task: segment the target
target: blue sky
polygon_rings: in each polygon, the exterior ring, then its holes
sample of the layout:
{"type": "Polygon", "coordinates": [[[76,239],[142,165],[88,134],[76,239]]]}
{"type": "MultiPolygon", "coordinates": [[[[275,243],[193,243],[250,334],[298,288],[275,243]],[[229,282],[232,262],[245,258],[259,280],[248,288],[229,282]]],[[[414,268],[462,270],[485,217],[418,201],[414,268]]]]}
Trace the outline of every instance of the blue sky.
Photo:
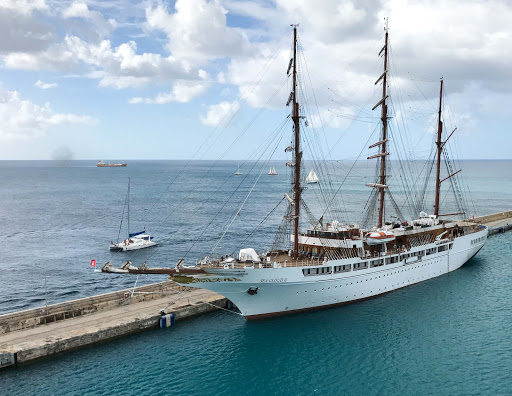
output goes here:
{"type": "MultiPolygon", "coordinates": [[[[98,1],[0,0],[0,159],[124,159],[247,158],[286,117],[291,109],[284,107],[290,86],[285,73],[290,52],[290,23],[300,22],[299,33],[304,56],[302,61],[303,80],[309,84],[309,137],[325,143],[325,150],[332,149],[331,158],[340,159],[357,157],[372,132],[379,115],[372,116],[370,109],[378,101],[380,87],[373,84],[382,71],[382,60],[377,55],[383,43],[383,17],[388,15],[393,55],[391,93],[395,106],[396,136],[407,139],[410,158],[422,158],[430,150],[434,129],[439,77],[445,77],[445,129],[459,128],[451,143],[460,158],[512,158],[510,147],[512,65],[512,3],[503,1],[453,2],[434,1],[427,3],[404,0],[355,2],[347,0],[247,1],[221,0],[135,1],[98,1]],[[262,114],[230,149],[226,150],[258,112],[262,114]],[[252,82],[268,61],[272,63],[257,86],[252,82]],[[214,139],[197,151],[211,133],[214,139]]],[[[281,146],[286,147],[287,134],[281,146]]]]}

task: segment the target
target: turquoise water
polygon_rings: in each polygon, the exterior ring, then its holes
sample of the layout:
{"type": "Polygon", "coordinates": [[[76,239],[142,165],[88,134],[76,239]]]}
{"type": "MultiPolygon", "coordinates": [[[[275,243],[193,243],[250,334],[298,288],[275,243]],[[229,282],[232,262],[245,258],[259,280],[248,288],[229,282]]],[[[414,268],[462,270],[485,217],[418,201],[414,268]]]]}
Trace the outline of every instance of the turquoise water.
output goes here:
{"type": "Polygon", "coordinates": [[[247,394],[360,394],[364,395],[419,394],[444,395],[510,394],[512,387],[512,341],[511,281],[512,233],[493,236],[478,256],[456,272],[384,295],[378,298],[333,309],[256,322],[247,322],[237,315],[222,311],[178,323],[174,328],[150,331],[0,373],[3,394],[106,395],[110,394],[139,395],[191,394],[198,395],[247,394]]]}
{"type": "MultiPolygon", "coordinates": [[[[377,298],[337,308],[248,323],[237,314],[221,311],[177,323],[172,329],[149,331],[23,366],[0,371],[0,394],[101,395],[119,394],[123,395],[322,394],[392,395],[399,394],[463,395],[512,394],[512,267],[512,232],[493,236],[478,255],[457,271],[377,298]]],[[[108,241],[116,236],[128,173],[132,178],[135,202],[139,208],[133,218],[144,217],[144,202],[164,189],[169,172],[162,163],[142,163],[117,173],[98,173],[98,169],[84,166],[65,169],[40,165],[36,167],[0,166],[0,193],[3,253],[0,307],[4,312],[44,304],[41,279],[48,274],[48,294],[52,302],[133,285],[133,278],[92,273],[87,261],[95,254],[99,260],[121,260],[107,250],[108,241]],[[17,202],[17,206],[6,209],[9,202],[17,202]],[[80,236],[84,244],[73,244],[80,236]],[[149,172],[153,177],[143,178],[149,172]]],[[[212,185],[202,185],[187,205],[159,229],[159,239],[166,242],[152,252],[152,266],[172,262],[190,248],[190,242],[199,235],[206,219],[219,210],[218,201],[211,201],[204,207],[198,204],[210,193],[216,198],[219,194],[212,185]]],[[[510,209],[512,194],[509,171],[511,163],[467,163],[475,204],[481,214],[510,209]]],[[[267,180],[252,204],[248,206],[240,226],[260,220],[282,195],[280,185],[287,177],[280,172],[279,178],[267,180]]],[[[206,252],[217,229],[201,237],[202,243],[191,250],[196,257],[206,252]]],[[[255,241],[259,247],[272,242],[270,232],[258,235],[255,241]]],[[[216,177],[231,174],[233,164],[226,164],[216,177]]],[[[219,219],[219,227],[229,221],[231,212],[226,209],[226,215],[219,219]]],[[[234,232],[224,248],[235,246],[237,236],[234,232]]],[[[172,204],[169,198],[162,203],[162,213],[172,204]]],[[[185,186],[171,194],[186,194],[185,186]]],[[[274,220],[265,229],[273,229],[279,220],[274,220]]]]}

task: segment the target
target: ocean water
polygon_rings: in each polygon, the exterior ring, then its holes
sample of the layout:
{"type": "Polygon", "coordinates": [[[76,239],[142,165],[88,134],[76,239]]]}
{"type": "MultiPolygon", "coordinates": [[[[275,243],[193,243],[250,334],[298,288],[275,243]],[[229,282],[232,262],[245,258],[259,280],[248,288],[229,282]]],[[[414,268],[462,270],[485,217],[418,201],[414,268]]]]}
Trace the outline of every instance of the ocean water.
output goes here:
{"type": "MultiPolygon", "coordinates": [[[[475,258],[453,273],[372,299],[337,308],[248,323],[236,314],[220,311],[181,322],[171,329],[149,331],[16,368],[0,371],[0,394],[104,395],[229,394],[449,394],[510,394],[512,389],[512,309],[512,265],[512,232],[493,236],[475,258]]],[[[94,258],[100,265],[109,260],[118,266],[129,258],[136,266],[146,260],[150,266],[169,266],[185,255],[187,263],[210,253],[229,223],[233,223],[215,250],[219,255],[247,245],[263,250],[271,244],[284,207],[278,207],[270,218],[252,232],[281,199],[288,179],[284,166],[275,162],[279,176],[266,176],[267,168],[237,217],[235,215],[257,177],[259,169],[243,164],[243,178],[232,177],[237,163],[193,162],[180,174],[184,161],[130,161],[127,168],[98,169],[92,161],[74,161],[69,163],[0,161],[0,245],[3,251],[0,266],[0,314],[34,307],[132,286],[136,277],[94,273],[88,262],[94,258]],[[135,253],[109,253],[108,242],[117,238],[128,178],[132,179],[131,212],[132,231],[144,226],[159,240],[160,246],[135,253]],[[175,184],[167,187],[178,174],[175,184]]],[[[512,209],[512,161],[464,161],[464,170],[475,215],[512,209]]],[[[344,183],[344,207],[356,219],[368,191],[355,178],[344,183]]],[[[312,185],[305,194],[312,212],[321,215],[313,201],[319,192],[312,185]]],[[[161,280],[162,277],[141,277],[138,284],[161,280]]]]}

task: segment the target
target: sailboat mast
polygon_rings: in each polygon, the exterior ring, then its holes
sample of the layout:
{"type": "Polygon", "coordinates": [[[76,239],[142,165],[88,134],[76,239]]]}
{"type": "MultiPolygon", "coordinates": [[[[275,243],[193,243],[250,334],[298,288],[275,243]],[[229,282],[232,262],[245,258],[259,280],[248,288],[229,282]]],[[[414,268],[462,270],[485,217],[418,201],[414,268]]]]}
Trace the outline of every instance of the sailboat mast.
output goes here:
{"type": "Polygon", "coordinates": [[[437,139],[436,143],[437,147],[437,157],[436,180],[435,200],[434,207],[434,215],[437,216],[439,215],[440,191],[441,182],[440,177],[441,155],[443,146],[442,137],[443,124],[441,119],[442,111],[442,101],[443,83],[443,79],[441,79],[440,86],[439,108],[438,113],[438,124],[437,139]]]}
{"type": "Polygon", "coordinates": [[[128,208],[127,217],[128,236],[129,239],[130,227],[130,184],[131,180],[129,177],[127,196],[127,210],[128,208]]]}
{"type": "Polygon", "coordinates": [[[294,240],[293,257],[298,259],[299,243],[299,220],[300,212],[301,190],[300,180],[301,160],[302,154],[300,150],[300,129],[299,106],[297,99],[296,89],[297,85],[297,25],[292,25],[294,30],[293,63],[293,73],[292,82],[293,88],[292,92],[293,98],[293,111],[292,118],[294,125],[294,165],[294,180],[293,184],[294,196],[294,240]]]}

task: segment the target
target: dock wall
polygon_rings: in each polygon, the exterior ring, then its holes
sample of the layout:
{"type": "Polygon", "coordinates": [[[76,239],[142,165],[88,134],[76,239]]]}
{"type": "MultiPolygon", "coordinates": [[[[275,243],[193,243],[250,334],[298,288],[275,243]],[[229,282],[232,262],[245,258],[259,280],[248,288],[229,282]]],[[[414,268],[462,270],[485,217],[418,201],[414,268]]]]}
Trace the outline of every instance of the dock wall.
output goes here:
{"type": "Polygon", "coordinates": [[[469,219],[468,221],[476,222],[482,224],[484,224],[499,221],[508,219],[512,218],[512,210],[510,211],[501,212],[497,213],[483,216],[477,217],[473,219],[469,219]]]}
{"type": "MultiPolygon", "coordinates": [[[[156,328],[159,326],[160,314],[153,315],[139,320],[133,320],[112,325],[108,327],[54,341],[49,343],[42,343],[18,351],[12,354],[11,362],[15,362],[15,364],[22,364],[46,357],[82,348],[83,347],[111,340],[148,329],[156,328]]],[[[183,319],[215,310],[226,305],[227,299],[221,298],[210,302],[209,304],[201,303],[183,307],[177,307],[172,311],[175,315],[176,319],[183,319]]]]}
{"type": "Polygon", "coordinates": [[[117,307],[160,298],[183,290],[184,288],[172,282],[166,281],[139,287],[135,289],[135,294],[130,299],[133,289],[126,289],[118,291],[50,305],[44,307],[0,315],[0,334],[10,333],[8,332],[32,328],[37,326],[110,309],[117,307]]]}

